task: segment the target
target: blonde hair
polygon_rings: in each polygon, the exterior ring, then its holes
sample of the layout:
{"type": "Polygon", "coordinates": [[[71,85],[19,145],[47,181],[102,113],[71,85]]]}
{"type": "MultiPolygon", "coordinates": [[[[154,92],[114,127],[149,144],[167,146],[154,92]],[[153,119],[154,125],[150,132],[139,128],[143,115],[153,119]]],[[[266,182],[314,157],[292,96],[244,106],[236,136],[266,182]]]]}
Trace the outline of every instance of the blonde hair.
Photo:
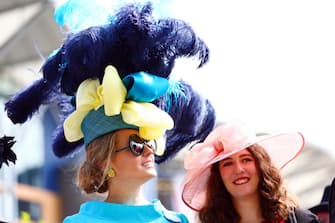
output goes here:
{"type": "Polygon", "coordinates": [[[110,166],[110,162],[113,152],[115,145],[115,133],[109,133],[95,139],[87,146],[86,151],[86,158],[79,168],[77,175],[78,186],[86,193],[89,194],[97,192],[100,193],[104,193],[108,190],[107,173],[110,166]]]}

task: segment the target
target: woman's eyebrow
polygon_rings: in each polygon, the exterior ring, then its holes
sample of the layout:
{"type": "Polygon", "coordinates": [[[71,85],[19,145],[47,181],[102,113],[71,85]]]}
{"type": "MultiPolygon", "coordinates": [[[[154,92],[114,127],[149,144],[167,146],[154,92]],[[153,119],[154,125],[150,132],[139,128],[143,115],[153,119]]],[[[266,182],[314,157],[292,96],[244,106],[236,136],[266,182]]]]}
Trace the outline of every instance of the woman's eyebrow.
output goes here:
{"type": "Polygon", "coordinates": [[[230,157],[228,157],[223,159],[220,161],[224,162],[228,160],[232,160],[232,158],[230,157]]]}
{"type": "Polygon", "coordinates": [[[238,157],[242,158],[247,157],[252,157],[252,155],[250,154],[242,154],[238,157]]]}

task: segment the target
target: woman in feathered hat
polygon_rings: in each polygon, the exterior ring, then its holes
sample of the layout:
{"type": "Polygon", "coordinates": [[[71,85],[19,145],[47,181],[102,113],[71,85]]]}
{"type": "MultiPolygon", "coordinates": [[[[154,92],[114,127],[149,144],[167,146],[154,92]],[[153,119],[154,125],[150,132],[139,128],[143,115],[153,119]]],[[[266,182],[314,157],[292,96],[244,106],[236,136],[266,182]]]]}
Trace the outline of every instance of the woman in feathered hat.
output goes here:
{"type": "MultiPolygon", "coordinates": [[[[63,108],[65,122],[56,131],[53,147],[54,152],[57,156],[62,157],[72,154],[84,143],[86,150],[86,159],[82,164],[78,173],[79,186],[87,193],[107,193],[106,201],[90,201],[82,204],[79,213],[66,218],[64,222],[112,222],[187,222],[186,217],[182,214],[166,210],[158,200],[149,203],[143,196],[141,190],[143,184],[157,175],[153,162],[160,163],[172,157],[189,142],[204,140],[215,124],[215,112],[209,101],[203,98],[186,83],[182,81],[173,81],[170,77],[176,59],[180,57],[199,57],[199,68],[208,61],[209,51],[206,45],[184,21],[170,18],[156,20],[152,14],[152,5],[148,3],[142,6],[133,4],[125,5],[116,14],[109,17],[108,23],[87,28],[70,34],[60,48],[46,60],[42,68],[43,76],[29,87],[16,95],[6,103],[7,114],[14,123],[23,123],[43,104],[58,101],[63,108]]],[[[56,10],[56,18],[63,25],[70,11],[76,14],[76,10],[71,3],[79,4],[87,2],[86,8],[90,8],[91,1],[70,1],[56,10]]]]}
{"type": "Polygon", "coordinates": [[[304,223],[319,222],[315,216],[307,210],[299,209],[295,200],[288,195],[288,191],[283,184],[283,179],[279,170],[292,160],[302,151],[304,144],[304,137],[299,133],[286,133],[258,136],[249,128],[244,125],[229,123],[215,128],[205,141],[194,146],[186,155],[184,164],[187,171],[183,185],[182,198],[186,205],[198,212],[198,217],[201,223],[225,222],[234,223],[304,223]]]}

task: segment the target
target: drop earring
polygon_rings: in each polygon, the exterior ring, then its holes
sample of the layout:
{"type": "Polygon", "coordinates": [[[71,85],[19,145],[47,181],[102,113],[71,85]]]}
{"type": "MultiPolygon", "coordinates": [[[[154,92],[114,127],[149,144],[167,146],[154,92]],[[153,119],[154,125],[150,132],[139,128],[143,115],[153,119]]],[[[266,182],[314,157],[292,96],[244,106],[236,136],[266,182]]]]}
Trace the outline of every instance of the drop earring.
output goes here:
{"type": "Polygon", "coordinates": [[[115,177],[116,173],[114,169],[113,168],[109,168],[107,172],[108,177],[112,178],[115,177]]]}

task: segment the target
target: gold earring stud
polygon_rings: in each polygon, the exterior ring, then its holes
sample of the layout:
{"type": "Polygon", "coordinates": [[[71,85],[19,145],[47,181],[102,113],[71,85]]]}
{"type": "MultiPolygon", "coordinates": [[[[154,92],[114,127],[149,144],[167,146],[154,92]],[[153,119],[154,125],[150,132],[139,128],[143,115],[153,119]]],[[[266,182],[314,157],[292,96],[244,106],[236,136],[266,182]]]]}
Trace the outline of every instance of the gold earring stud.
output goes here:
{"type": "Polygon", "coordinates": [[[108,177],[112,178],[115,177],[116,173],[114,169],[113,168],[109,168],[109,170],[107,172],[108,177]]]}

